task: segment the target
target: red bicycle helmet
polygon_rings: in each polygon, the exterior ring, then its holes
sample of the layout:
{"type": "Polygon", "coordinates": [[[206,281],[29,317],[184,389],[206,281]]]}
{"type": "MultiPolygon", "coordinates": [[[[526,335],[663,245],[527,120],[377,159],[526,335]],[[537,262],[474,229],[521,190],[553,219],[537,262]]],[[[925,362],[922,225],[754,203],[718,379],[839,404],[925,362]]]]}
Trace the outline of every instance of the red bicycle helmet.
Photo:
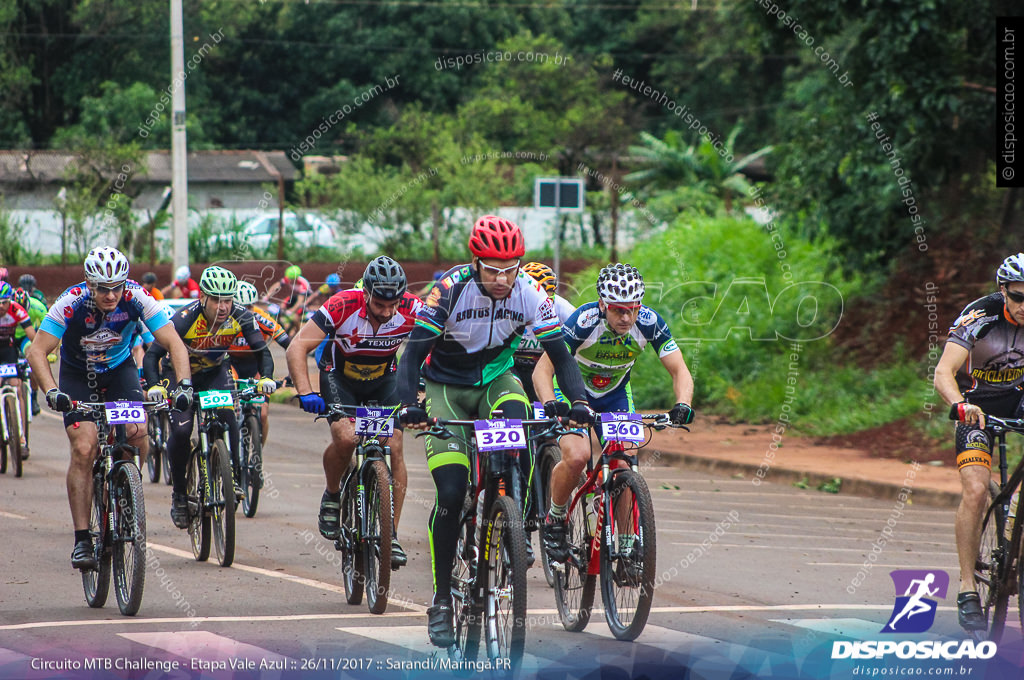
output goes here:
{"type": "Polygon", "coordinates": [[[492,215],[485,215],[477,220],[472,230],[469,242],[469,249],[477,258],[491,258],[504,260],[522,257],[525,253],[525,243],[520,229],[514,222],[492,215]]]}

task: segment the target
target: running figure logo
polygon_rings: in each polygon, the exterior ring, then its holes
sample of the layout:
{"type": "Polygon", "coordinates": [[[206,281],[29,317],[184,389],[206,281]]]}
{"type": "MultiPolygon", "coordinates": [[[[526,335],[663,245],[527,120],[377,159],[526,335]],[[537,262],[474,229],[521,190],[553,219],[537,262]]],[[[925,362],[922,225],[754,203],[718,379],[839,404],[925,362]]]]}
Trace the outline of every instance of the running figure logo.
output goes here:
{"type": "Polygon", "coordinates": [[[949,575],[942,571],[918,570],[896,570],[891,573],[897,595],[892,614],[889,621],[880,632],[887,633],[919,633],[927,631],[933,624],[937,607],[935,597],[945,599],[949,581],[949,575]]]}

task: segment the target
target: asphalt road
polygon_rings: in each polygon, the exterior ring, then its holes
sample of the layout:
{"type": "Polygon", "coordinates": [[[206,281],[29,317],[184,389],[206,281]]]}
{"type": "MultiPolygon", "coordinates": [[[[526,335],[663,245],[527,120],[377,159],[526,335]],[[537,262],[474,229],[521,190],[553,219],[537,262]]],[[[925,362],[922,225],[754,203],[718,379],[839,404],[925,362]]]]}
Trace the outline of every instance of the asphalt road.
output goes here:
{"type": "MultiPolygon", "coordinates": [[[[314,521],[323,484],[320,456],[328,434],[327,425],[289,405],[274,405],[265,460],[267,483],[255,519],[238,518],[235,566],[226,569],[193,560],[186,533],[175,529],[169,519],[170,489],[162,484],[145,483],[150,559],[142,608],[136,617],[120,616],[112,592],[105,609],[91,609],[85,604],[79,574],[70,568],[72,532],[65,491],[67,441],[57,416],[44,410],[33,426],[33,453],[22,479],[0,475],[0,677],[412,677],[437,660],[426,636],[424,612],[432,594],[425,526],[433,494],[420,440],[406,442],[410,487],[400,533],[411,563],[393,575],[391,603],[383,616],[346,604],[334,546],[317,535],[314,521]],[[247,658],[255,665],[241,672],[230,669],[247,658]],[[87,671],[87,663],[109,665],[115,670],[87,671]]],[[[583,634],[563,631],[539,564],[529,571],[529,624],[524,674],[581,678],[601,666],[609,677],[850,677],[894,662],[833,660],[828,657],[836,640],[878,639],[895,603],[892,569],[944,570],[951,583],[929,634],[932,638],[961,639],[953,607],[958,576],[953,548],[953,511],[911,505],[898,511],[898,501],[855,498],[645,464],[643,472],[652,489],[657,521],[659,583],[648,627],[636,643],[615,642],[598,610],[583,634]],[[886,538],[869,570],[862,567],[881,536],[886,538]]],[[[929,661],[936,669],[963,665],[970,677],[1009,677],[994,665],[1001,658],[1019,668],[1024,653],[1019,643],[1001,645],[996,661],[929,661]]]]}

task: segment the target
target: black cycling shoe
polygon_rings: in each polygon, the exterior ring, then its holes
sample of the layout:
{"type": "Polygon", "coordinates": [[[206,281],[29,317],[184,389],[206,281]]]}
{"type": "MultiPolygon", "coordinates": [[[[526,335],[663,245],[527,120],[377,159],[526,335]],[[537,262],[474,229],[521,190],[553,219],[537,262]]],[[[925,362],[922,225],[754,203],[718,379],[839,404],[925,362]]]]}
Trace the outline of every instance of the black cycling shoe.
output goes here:
{"type": "Polygon", "coordinates": [[[428,608],[427,612],[428,618],[428,633],[431,643],[435,646],[448,649],[456,643],[453,622],[453,609],[450,602],[443,601],[428,608]]]}
{"type": "Polygon", "coordinates": [[[179,529],[183,529],[187,528],[189,524],[188,501],[187,495],[183,494],[172,493],[172,502],[170,514],[174,526],[179,529]]]}
{"type": "Polygon", "coordinates": [[[568,556],[568,547],[566,535],[566,524],[564,518],[554,520],[549,513],[545,518],[541,528],[544,549],[546,550],[550,563],[564,564],[568,556]]]}
{"type": "Polygon", "coordinates": [[[335,540],[340,537],[340,500],[332,500],[326,490],[322,497],[318,518],[318,527],[319,531],[324,538],[331,540],[335,540]]]}
{"type": "Polygon", "coordinates": [[[407,555],[401,545],[396,538],[393,538],[391,545],[391,569],[396,570],[401,567],[406,565],[408,561],[407,555]]]}
{"type": "Polygon", "coordinates": [[[91,539],[86,539],[76,542],[71,557],[72,567],[84,571],[92,571],[98,569],[98,564],[95,553],[93,544],[91,539]]]}
{"type": "Polygon", "coordinates": [[[980,597],[978,593],[973,591],[959,593],[957,597],[958,617],[959,625],[964,629],[970,631],[987,630],[987,621],[982,609],[980,597]]]}

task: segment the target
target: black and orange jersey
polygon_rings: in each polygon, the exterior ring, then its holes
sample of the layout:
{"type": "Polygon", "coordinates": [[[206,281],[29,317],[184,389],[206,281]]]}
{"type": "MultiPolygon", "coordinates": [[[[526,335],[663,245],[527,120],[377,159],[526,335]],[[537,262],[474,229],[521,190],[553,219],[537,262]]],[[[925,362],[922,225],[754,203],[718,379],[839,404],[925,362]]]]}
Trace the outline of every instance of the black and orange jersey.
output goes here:
{"type": "MultiPolygon", "coordinates": [[[[282,347],[286,350],[291,341],[291,337],[277,321],[260,308],[253,306],[251,312],[267,345],[273,339],[282,347]]],[[[228,349],[229,354],[233,360],[252,357],[252,351],[245,334],[237,336],[228,349]]]]}
{"type": "MultiPolygon", "coordinates": [[[[172,323],[188,352],[192,374],[218,369],[227,356],[228,351],[237,338],[244,337],[249,345],[249,352],[260,357],[261,373],[268,376],[273,374],[273,361],[262,332],[253,314],[240,305],[235,304],[226,320],[218,326],[210,326],[203,314],[200,301],[195,301],[176,312],[172,318],[172,323]]],[[[155,341],[145,355],[144,364],[144,373],[149,384],[156,384],[158,363],[168,350],[155,341]]]]}
{"type": "Polygon", "coordinates": [[[1024,329],[1013,320],[1006,310],[1002,294],[997,292],[972,302],[961,313],[950,329],[948,340],[969,350],[969,356],[956,375],[958,385],[964,397],[973,403],[995,397],[1005,397],[1012,393],[1020,394],[1024,383],[1024,329]]]}

